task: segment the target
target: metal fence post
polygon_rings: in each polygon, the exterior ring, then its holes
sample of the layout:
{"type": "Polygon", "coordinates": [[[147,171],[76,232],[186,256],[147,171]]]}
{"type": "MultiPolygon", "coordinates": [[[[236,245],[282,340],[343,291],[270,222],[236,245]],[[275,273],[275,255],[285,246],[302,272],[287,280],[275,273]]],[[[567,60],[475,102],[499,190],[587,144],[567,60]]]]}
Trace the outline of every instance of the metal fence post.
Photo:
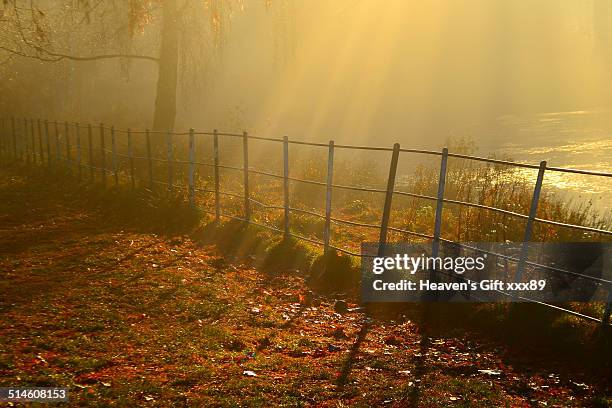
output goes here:
{"type": "Polygon", "coordinates": [[[12,133],[13,145],[13,149],[14,157],[17,158],[17,143],[16,130],[15,119],[16,118],[12,117],[11,126],[12,124],[12,133]]]}
{"type": "Polygon", "coordinates": [[[8,159],[9,155],[10,137],[9,123],[10,121],[7,117],[6,119],[2,119],[2,134],[0,135],[0,139],[2,155],[8,159]]]}
{"type": "Polygon", "coordinates": [[[44,164],[43,144],[42,130],[41,123],[41,119],[37,119],[37,127],[39,143],[40,163],[44,164]]]}
{"type": "Polygon", "coordinates": [[[12,119],[6,118],[6,119],[2,121],[6,124],[4,125],[3,126],[3,133],[1,137],[2,141],[2,152],[4,156],[8,159],[10,156],[10,151],[12,132],[9,128],[9,124],[11,123],[12,119]]]}
{"type": "Polygon", "coordinates": [[[25,134],[21,126],[21,120],[16,120],[16,128],[19,127],[19,130],[15,129],[17,134],[18,132],[19,134],[16,141],[16,150],[18,158],[22,161],[24,160],[24,143],[25,134]]]}
{"type": "Polygon", "coordinates": [[[12,137],[12,127],[8,128],[12,125],[12,119],[7,118],[5,121],[6,125],[2,137],[2,148],[4,156],[8,159],[11,155],[12,137]]]}
{"type": "Polygon", "coordinates": [[[67,121],[65,123],[66,149],[66,159],[68,163],[68,166],[70,166],[71,154],[71,150],[69,132],[69,125],[67,121]]]}
{"type": "Polygon", "coordinates": [[[151,189],[153,189],[153,183],[154,185],[153,176],[153,165],[152,161],[151,148],[150,133],[148,129],[147,129],[145,135],[146,133],[146,140],[147,160],[148,166],[149,184],[151,189]]]}
{"type": "Polygon", "coordinates": [[[388,226],[390,217],[393,193],[399,156],[400,144],[394,144],[391,161],[385,199],[382,216],[378,252],[379,257],[384,255],[384,249],[387,239],[388,226]]]}
{"type": "Polygon", "coordinates": [[[60,144],[59,137],[58,122],[56,121],[54,121],[55,138],[56,150],[56,159],[57,163],[59,163],[61,158],[60,144]]]}
{"type": "Polygon", "coordinates": [[[12,127],[10,130],[9,127],[12,123],[13,119],[8,118],[4,121],[7,126],[3,126],[2,143],[2,150],[3,154],[7,159],[11,156],[12,134],[12,127]]]}
{"type": "Polygon", "coordinates": [[[24,147],[25,135],[25,131],[22,126],[22,121],[17,119],[16,123],[16,127],[20,128],[19,129],[18,132],[19,134],[17,140],[17,153],[20,160],[23,161],[24,159],[24,147]]]}
{"type": "Polygon", "coordinates": [[[0,148],[2,156],[6,157],[8,160],[9,154],[9,144],[10,146],[9,139],[9,122],[10,120],[8,118],[4,119],[3,117],[2,122],[2,134],[0,134],[0,148]]]}
{"type": "Polygon", "coordinates": [[[6,122],[7,124],[8,120],[9,119],[1,118],[0,119],[0,156],[4,156],[4,154],[6,151],[6,140],[8,140],[8,135],[6,122]]]}
{"type": "Polygon", "coordinates": [[[288,239],[290,235],[289,225],[290,215],[289,188],[289,148],[288,137],[284,135],[283,140],[283,184],[284,206],[284,238],[288,239]]]}
{"type": "Polygon", "coordinates": [[[244,216],[246,221],[249,222],[251,214],[250,196],[249,189],[249,172],[248,149],[248,133],[243,131],[243,155],[244,187],[244,209],[245,213],[244,216]]]}
{"type": "Polygon", "coordinates": [[[117,161],[116,142],[116,138],[114,126],[111,126],[111,141],[112,161],[114,180],[115,186],[118,186],[118,165],[117,161]]]}
{"type": "Polygon", "coordinates": [[[442,152],[438,186],[436,208],[432,248],[432,257],[438,257],[439,255],[442,222],[443,204],[446,180],[448,157],[448,148],[443,148],[442,152]]]}
{"type": "Polygon", "coordinates": [[[324,254],[327,254],[329,252],[331,233],[331,216],[332,194],[333,171],[334,153],[334,140],[329,140],[328,151],[327,172],[326,181],[326,198],[325,213],[324,236],[324,254]]]}
{"type": "Polygon", "coordinates": [[[10,135],[10,118],[2,118],[2,132],[0,135],[0,154],[4,157],[8,158],[9,145],[10,135]]]}
{"type": "Polygon", "coordinates": [[[133,151],[132,142],[131,129],[127,128],[127,139],[128,157],[130,169],[130,177],[131,185],[132,189],[135,189],[134,165],[133,151]]]}
{"type": "Polygon", "coordinates": [[[4,156],[6,151],[7,151],[6,147],[8,138],[7,125],[8,119],[2,118],[0,118],[0,156],[4,156]]]}
{"type": "Polygon", "coordinates": [[[104,126],[101,122],[100,125],[100,140],[101,162],[101,174],[102,178],[103,186],[106,187],[106,158],[105,143],[104,126]]]}
{"type": "Polygon", "coordinates": [[[7,128],[9,127],[5,124],[8,122],[8,119],[2,118],[0,118],[0,156],[5,156],[6,151],[7,151],[6,147],[8,138],[8,133],[7,128]]]}
{"type": "Polygon", "coordinates": [[[13,138],[14,119],[12,116],[11,119],[6,118],[7,126],[6,131],[3,136],[3,151],[7,159],[12,156],[13,138]],[[10,130],[9,128],[10,125],[10,130]]]}
{"type": "Polygon", "coordinates": [[[34,165],[36,162],[36,153],[35,138],[34,123],[32,118],[30,121],[30,135],[32,147],[32,159],[34,165]]]}
{"type": "Polygon", "coordinates": [[[167,160],[168,182],[168,192],[171,193],[173,192],[173,158],[172,131],[168,130],[166,139],[167,143],[167,160]]]}
{"type": "Polygon", "coordinates": [[[92,139],[93,141],[92,130],[92,125],[88,123],[88,144],[89,158],[90,174],[90,178],[93,182],[94,178],[94,174],[93,155],[93,144],[92,139]]]}
{"type": "Polygon", "coordinates": [[[2,132],[0,135],[0,151],[3,157],[9,158],[8,150],[9,151],[8,145],[9,147],[9,125],[8,127],[9,119],[7,118],[2,118],[2,132]]]}
{"type": "Polygon", "coordinates": [[[9,125],[8,127],[9,119],[7,118],[3,118],[2,121],[2,132],[0,135],[0,151],[3,157],[9,158],[8,150],[9,151],[8,145],[9,147],[9,125]]]}
{"type": "Polygon", "coordinates": [[[194,129],[190,127],[189,132],[189,154],[188,158],[189,162],[188,175],[188,181],[189,187],[188,191],[189,199],[189,204],[191,208],[195,208],[195,148],[195,144],[194,129]]]}
{"type": "Polygon", "coordinates": [[[542,161],[540,164],[532,198],[529,215],[526,224],[522,246],[515,276],[515,282],[521,282],[524,269],[528,255],[529,245],[531,241],[534,219],[536,218],[538,205],[543,182],[544,175],[546,167],[546,161],[542,161]]]}
{"type": "Polygon", "coordinates": [[[213,136],[213,147],[214,169],[214,180],[215,202],[215,220],[218,224],[220,221],[220,183],[219,160],[219,152],[218,133],[217,129],[214,129],[213,136]]]}
{"type": "Polygon", "coordinates": [[[50,167],[51,163],[51,153],[50,140],[48,124],[48,120],[45,120],[44,123],[45,134],[47,149],[47,163],[50,167]]]}
{"type": "Polygon", "coordinates": [[[28,139],[28,134],[27,119],[24,118],[23,123],[23,127],[22,144],[26,163],[29,164],[30,162],[29,144],[28,139]]]}
{"type": "Polygon", "coordinates": [[[82,178],[81,157],[81,148],[80,131],[80,127],[79,122],[75,123],[76,141],[76,159],[78,171],[78,180],[80,181],[82,178]]]}

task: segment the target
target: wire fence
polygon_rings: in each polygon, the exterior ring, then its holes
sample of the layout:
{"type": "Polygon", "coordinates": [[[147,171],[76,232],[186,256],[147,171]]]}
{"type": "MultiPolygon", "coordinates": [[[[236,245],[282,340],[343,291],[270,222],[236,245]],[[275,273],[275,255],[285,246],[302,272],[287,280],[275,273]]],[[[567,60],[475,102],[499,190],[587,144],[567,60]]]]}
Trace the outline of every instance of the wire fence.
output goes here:
{"type": "Polygon", "coordinates": [[[213,208],[199,207],[202,211],[212,214],[217,222],[224,217],[245,222],[323,247],[324,253],[333,250],[357,257],[368,256],[331,244],[331,224],[377,230],[381,250],[387,242],[389,231],[432,241],[432,256],[438,256],[441,244],[451,244],[480,253],[485,253],[515,264],[515,282],[520,282],[526,267],[541,268],[570,276],[578,276],[593,281],[609,294],[602,315],[598,317],[578,312],[563,305],[555,305],[521,297],[523,301],[532,302],[588,320],[610,326],[610,316],[612,309],[612,281],[533,262],[528,259],[528,244],[531,243],[534,225],[540,223],[596,234],[606,237],[612,236],[611,230],[567,223],[536,217],[545,173],[550,172],[570,173],[605,178],[612,177],[612,173],[547,166],[545,160],[536,165],[448,152],[447,147],[439,151],[401,148],[397,143],[392,147],[373,147],[311,142],[251,135],[247,133],[196,132],[193,128],[186,132],[117,129],[102,124],[96,125],[18,118],[1,118],[0,154],[7,159],[17,159],[29,164],[69,164],[81,179],[99,177],[106,187],[109,177],[118,186],[120,177],[126,177],[133,188],[140,182],[151,186],[160,185],[169,190],[184,189],[192,208],[197,206],[196,199],[199,193],[213,195],[213,208]],[[538,170],[528,214],[476,203],[444,197],[449,157],[497,165],[538,170]],[[519,257],[497,253],[447,239],[442,236],[444,203],[487,210],[526,221],[519,257]],[[334,182],[334,154],[340,150],[377,151],[391,153],[386,189],[339,184],[334,182]],[[396,190],[396,177],[400,154],[415,154],[440,159],[436,196],[396,190]],[[336,189],[385,195],[380,223],[360,222],[332,216],[332,194],[336,189]],[[427,200],[436,204],[432,234],[394,227],[389,223],[394,195],[427,200]],[[325,181],[321,181],[290,176],[288,148],[292,145],[310,146],[327,152],[325,181]],[[282,146],[282,174],[256,169],[249,165],[249,143],[252,139],[282,146]],[[325,204],[323,213],[289,205],[289,182],[325,187],[325,204]],[[268,176],[282,181],[282,204],[267,203],[256,199],[251,192],[250,175],[268,176]],[[300,213],[321,219],[323,223],[323,240],[298,234],[291,227],[290,217],[291,213],[300,213]],[[242,144],[242,163],[238,165],[220,163],[220,140],[233,138],[242,144]],[[256,221],[252,216],[252,205],[283,212],[282,227],[256,221]],[[223,169],[242,173],[242,192],[221,190],[223,169]],[[242,215],[230,214],[222,210],[221,196],[242,201],[242,215]],[[208,162],[196,158],[196,144],[212,138],[212,156],[208,162]],[[204,186],[196,185],[195,169],[202,166],[213,169],[211,182],[204,186]],[[178,138],[187,139],[187,160],[175,157],[178,138]],[[178,166],[186,166],[187,184],[182,185],[175,180],[178,166]],[[164,139],[165,151],[163,157],[159,157],[160,149],[151,147],[153,137],[158,142],[164,139]],[[154,174],[165,168],[167,173],[164,182],[154,174]],[[134,137],[143,138],[145,143],[134,144],[134,137]],[[125,160],[125,165],[119,167],[119,160],[125,160]]]}

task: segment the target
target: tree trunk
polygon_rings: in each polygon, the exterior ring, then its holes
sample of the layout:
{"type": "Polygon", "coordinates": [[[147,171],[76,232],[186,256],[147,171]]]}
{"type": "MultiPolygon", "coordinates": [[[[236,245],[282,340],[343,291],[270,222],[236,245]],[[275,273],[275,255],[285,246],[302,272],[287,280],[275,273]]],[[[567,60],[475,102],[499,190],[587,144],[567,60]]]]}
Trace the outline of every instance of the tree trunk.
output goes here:
{"type": "Polygon", "coordinates": [[[178,25],[177,4],[177,0],[165,0],[162,7],[163,13],[163,18],[161,32],[161,39],[159,59],[159,67],[155,107],[153,125],[153,130],[163,131],[174,128],[176,112],[177,81],[178,59],[178,25]]]}

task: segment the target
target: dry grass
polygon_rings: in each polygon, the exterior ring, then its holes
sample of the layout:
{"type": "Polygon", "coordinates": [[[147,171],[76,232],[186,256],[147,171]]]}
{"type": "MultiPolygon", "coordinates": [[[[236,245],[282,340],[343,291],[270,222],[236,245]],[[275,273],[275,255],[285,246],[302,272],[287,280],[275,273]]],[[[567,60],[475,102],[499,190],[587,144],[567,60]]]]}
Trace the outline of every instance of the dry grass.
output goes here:
{"type": "Polygon", "coordinates": [[[70,182],[54,183],[50,175],[13,169],[1,169],[0,200],[0,284],[2,295],[0,299],[0,385],[69,386],[72,406],[353,406],[473,406],[477,407],[528,406],[541,403],[550,406],[606,406],[609,402],[609,375],[584,365],[581,371],[571,364],[571,356],[552,356],[522,347],[517,351],[480,336],[469,335],[462,326],[446,322],[440,310],[429,308],[400,311],[372,310],[369,317],[357,310],[341,315],[333,312],[334,296],[311,295],[304,281],[305,267],[316,261],[306,247],[294,242],[280,243],[260,231],[234,223],[197,227],[197,217],[176,202],[171,206],[142,192],[107,191],[104,195],[70,182]]]}

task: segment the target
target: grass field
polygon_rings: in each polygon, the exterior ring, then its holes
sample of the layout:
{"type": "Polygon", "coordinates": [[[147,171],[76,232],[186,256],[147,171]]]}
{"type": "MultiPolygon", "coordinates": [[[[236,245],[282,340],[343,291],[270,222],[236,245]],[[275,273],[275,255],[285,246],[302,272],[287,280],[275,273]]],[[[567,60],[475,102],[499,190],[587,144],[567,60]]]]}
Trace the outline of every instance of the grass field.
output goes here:
{"type": "Polygon", "coordinates": [[[194,225],[189,217],[175,221],[160,216],[159,222],[139,222],[140,214],[164,210],[135,208],[118,216],[110,200],[79,188],[72,182],[52,183],[49,175],[14,167],[0,168],[0,386],[61,386],[70,388],[70,405],[165,406],[420,406],[425,407],[606,406],[610,405],[610,366],[604,361],[595,368],[577,356],[590,351],[576,350],[574,357],[546,352],[546,344],[528,347],[484,336],[459,325],[430,325],[440,310],[425,308],[393,312],[353,310],[357,305],[351,295],[310,293],[298,254],[280,256],[271,249],[259,232],[231,226],[194,225]],[[349,312],[335,313],[334,302],[342,296],[348,302],[349,312]]]}

